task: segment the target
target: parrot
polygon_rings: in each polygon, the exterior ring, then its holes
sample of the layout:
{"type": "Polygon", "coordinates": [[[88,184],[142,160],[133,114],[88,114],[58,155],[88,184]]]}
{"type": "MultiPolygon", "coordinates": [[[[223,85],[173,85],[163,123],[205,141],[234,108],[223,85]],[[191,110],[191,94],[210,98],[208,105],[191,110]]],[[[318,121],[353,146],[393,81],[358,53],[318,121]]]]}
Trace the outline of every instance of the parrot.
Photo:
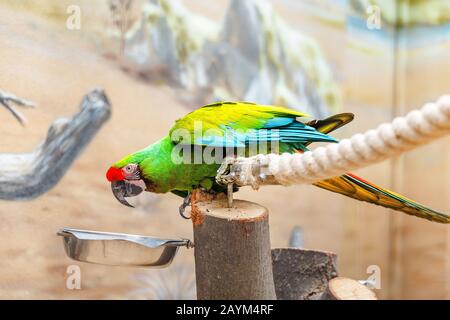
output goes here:
{"type": "MultiPolygon", "coordinates": [[[[310,115],[296,110],[280,106],[262,105],[250,102],[238,102],[224,101],[206,105],[191,112],[177,120],[167,135],[145,148],[124,157],[107,168],[106,177],[110,183],[113,194],[121,204],[132,207],[125,198],[135,196],[144,191],[161,194],[170,192],[184,198],[179,210],[181,216],[188,219],[184,214],[184,209],[191,204],[191,195],[194,190],[200,190],[214,194],[239,191],[237,185],[230,188],[218,183],[215,178],[225,154],[234,156],[241,155],[250,156],[255,144],[269,144],[269,147],[257,149],[259,153],[302,153],[309,150],[308,146],[315,142],[338,143],[329,133],[351,122],[355,116],[351,113],[339,113],[324,119],[307,121],[310,115]],[[208,148],[215,161],[206,158],[194,159],[198,154],[203,155],[208,148]]],[[[450,223],[450,216],[427,207],[394,192],[376,185],[351,173],[345,174],[313,183],[317,187],[341,194],[354,199],[367,202],[439,223],[450,223]]]]}

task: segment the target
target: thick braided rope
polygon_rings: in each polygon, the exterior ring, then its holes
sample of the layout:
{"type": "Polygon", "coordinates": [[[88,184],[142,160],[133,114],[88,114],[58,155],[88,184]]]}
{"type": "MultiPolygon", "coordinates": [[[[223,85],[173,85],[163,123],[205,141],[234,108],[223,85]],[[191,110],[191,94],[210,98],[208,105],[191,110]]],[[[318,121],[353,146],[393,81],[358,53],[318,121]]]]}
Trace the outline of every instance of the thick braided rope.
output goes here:
{"type": "Polygon", "coordinates": [[[397,117],[390,123],[385,123],[362,134],[356,134],[335,144],[330,144],[325,147],[320,147],[302,154],[290,154],[286,153],[279,155],[274,154],[260,155],[248,158],[241,157],[237,158],[227,158],[216,177],[219,182],[232,182],[241,186],[250,185],[257,189],[260,184],[280,184],[285,185],[310,183],[340,175],[346,172],[367,166],[381,161],[417,147],[450,133],[450,95],[444,95],[435,103],[427,103],[421,109],[412,111],[403,117],[397,117]],[[222,171],[228,166],[228,171],[222,171]]]}

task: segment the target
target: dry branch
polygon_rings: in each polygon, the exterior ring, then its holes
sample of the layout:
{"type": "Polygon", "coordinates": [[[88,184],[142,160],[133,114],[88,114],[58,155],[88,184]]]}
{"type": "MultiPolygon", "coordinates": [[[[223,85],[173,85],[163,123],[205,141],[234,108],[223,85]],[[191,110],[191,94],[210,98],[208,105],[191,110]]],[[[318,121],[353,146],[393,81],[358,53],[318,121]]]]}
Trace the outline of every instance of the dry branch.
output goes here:
{"type": "Polygon", "coordinates": [[[111,114],[111,108],[109,102],[103,91],[98,89],[92,91],[83,98],[80,108],[81,110],[71,118],[59,118],[49,128],[46,140],[31,153],[17,154],[0,154],[0,199],[7,200],[24,200],[36,198],[50,189],[59,181],[75,159],[91,140],[111,114]]]}
{"type": "Polygon", "coordinates": [[[32,108],[35,108],[36,106],[33,102],[20,98],[12,94],[4,92],[0,90],[0,104],[4,106],[19,122],[20,124],[24,126],[27,122],[25,117],[18,111],[11,105],[14,104],[20,106],[32,108]]]}

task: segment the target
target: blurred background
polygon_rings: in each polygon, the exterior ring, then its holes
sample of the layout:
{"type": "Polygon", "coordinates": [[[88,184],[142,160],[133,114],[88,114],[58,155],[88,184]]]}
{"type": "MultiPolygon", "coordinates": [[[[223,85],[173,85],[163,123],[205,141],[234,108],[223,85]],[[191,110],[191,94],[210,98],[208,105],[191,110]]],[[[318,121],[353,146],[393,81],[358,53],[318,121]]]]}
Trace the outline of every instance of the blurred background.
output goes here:
{"type": "MultiPolygon", "coordinates": [[[[192,238],[192,224],[178,216],[179,198],[173,195],[139,195],[134,211],[121,205],[114,199],[104,175],[107,168],[119,158],[151,143],[166,134],[176,119],[203,104],[223,100],[241,100],[290,106],[320,118],[338,112],[353,112],[356,120],[335,134],[338,139],[369,129],[450,92],[450,0],[319,0],[220,0],[212,1],[190,0],[19,0],[1,0],[0,8],[0,89],[36,103],[37,109],[18,109],[29,121],[23,128],[6,109],[0,108],[0,154],[29,152],[45,138],[49,126],[57,117],[74,115],[83,96],[94,87],[103,87],[112,105],[112,116],[58,184],[43,196],[28,202],[0,201],[0,298],[74,299],[105,298],[155,299],[195,298],[193,250],[182,250],[173,265],[163,271],[76,263],[67,258],[56,232],[63,227],[170,237],[192,238]],[[81,266],[81,290],[66,289],[67,267],[73,264],[81,266]]],[[[272,186],[256,191],[244,187],[237,197],[262,204],[270,210],[271,239],[273,248],[288,246],[290,232],[297,226],[302,230],[300,242],[307,248],[337,252],[340,275],[359,280],[368,279],[367,267],[378,266],[381,272],[381,287],[375,294],[384,299],[450,299],[450,234],[448,226],[433,223],[360,202],[310,186],[280,187],[272,186]]],[[[442,212],[450,213],[450,141],[448,137],[417,150],[358,172],[361,176],[442,212]]]]}

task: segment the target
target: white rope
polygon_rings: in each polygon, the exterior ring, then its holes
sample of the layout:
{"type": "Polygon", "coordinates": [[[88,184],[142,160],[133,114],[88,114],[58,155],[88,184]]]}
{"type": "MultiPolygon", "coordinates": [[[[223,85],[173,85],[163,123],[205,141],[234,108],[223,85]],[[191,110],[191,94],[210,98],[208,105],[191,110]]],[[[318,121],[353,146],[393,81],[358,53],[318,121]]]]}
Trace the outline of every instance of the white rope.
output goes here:
{"type": "Polygon", "coordinates": [[[217,180],[221,184],[234,183],[240,186],[249,185],[256,189],[262,184],[280,184],[285,185],[311,183],[343,174],[347,172],[373,164],[415,148],[450,133],[450,95],[444,95],[435,103],[427,103],[420,109],[409,112],[405,117],[397,117],[390,123],[385,123],[362,134],[356,134],[335,144],[330,144],[325,147],[319,147],[314,150],[303,153],[291,154],[285,153],[280,155],[272,154],[249,157],[227,158],[218,171],[217,180]]]}

